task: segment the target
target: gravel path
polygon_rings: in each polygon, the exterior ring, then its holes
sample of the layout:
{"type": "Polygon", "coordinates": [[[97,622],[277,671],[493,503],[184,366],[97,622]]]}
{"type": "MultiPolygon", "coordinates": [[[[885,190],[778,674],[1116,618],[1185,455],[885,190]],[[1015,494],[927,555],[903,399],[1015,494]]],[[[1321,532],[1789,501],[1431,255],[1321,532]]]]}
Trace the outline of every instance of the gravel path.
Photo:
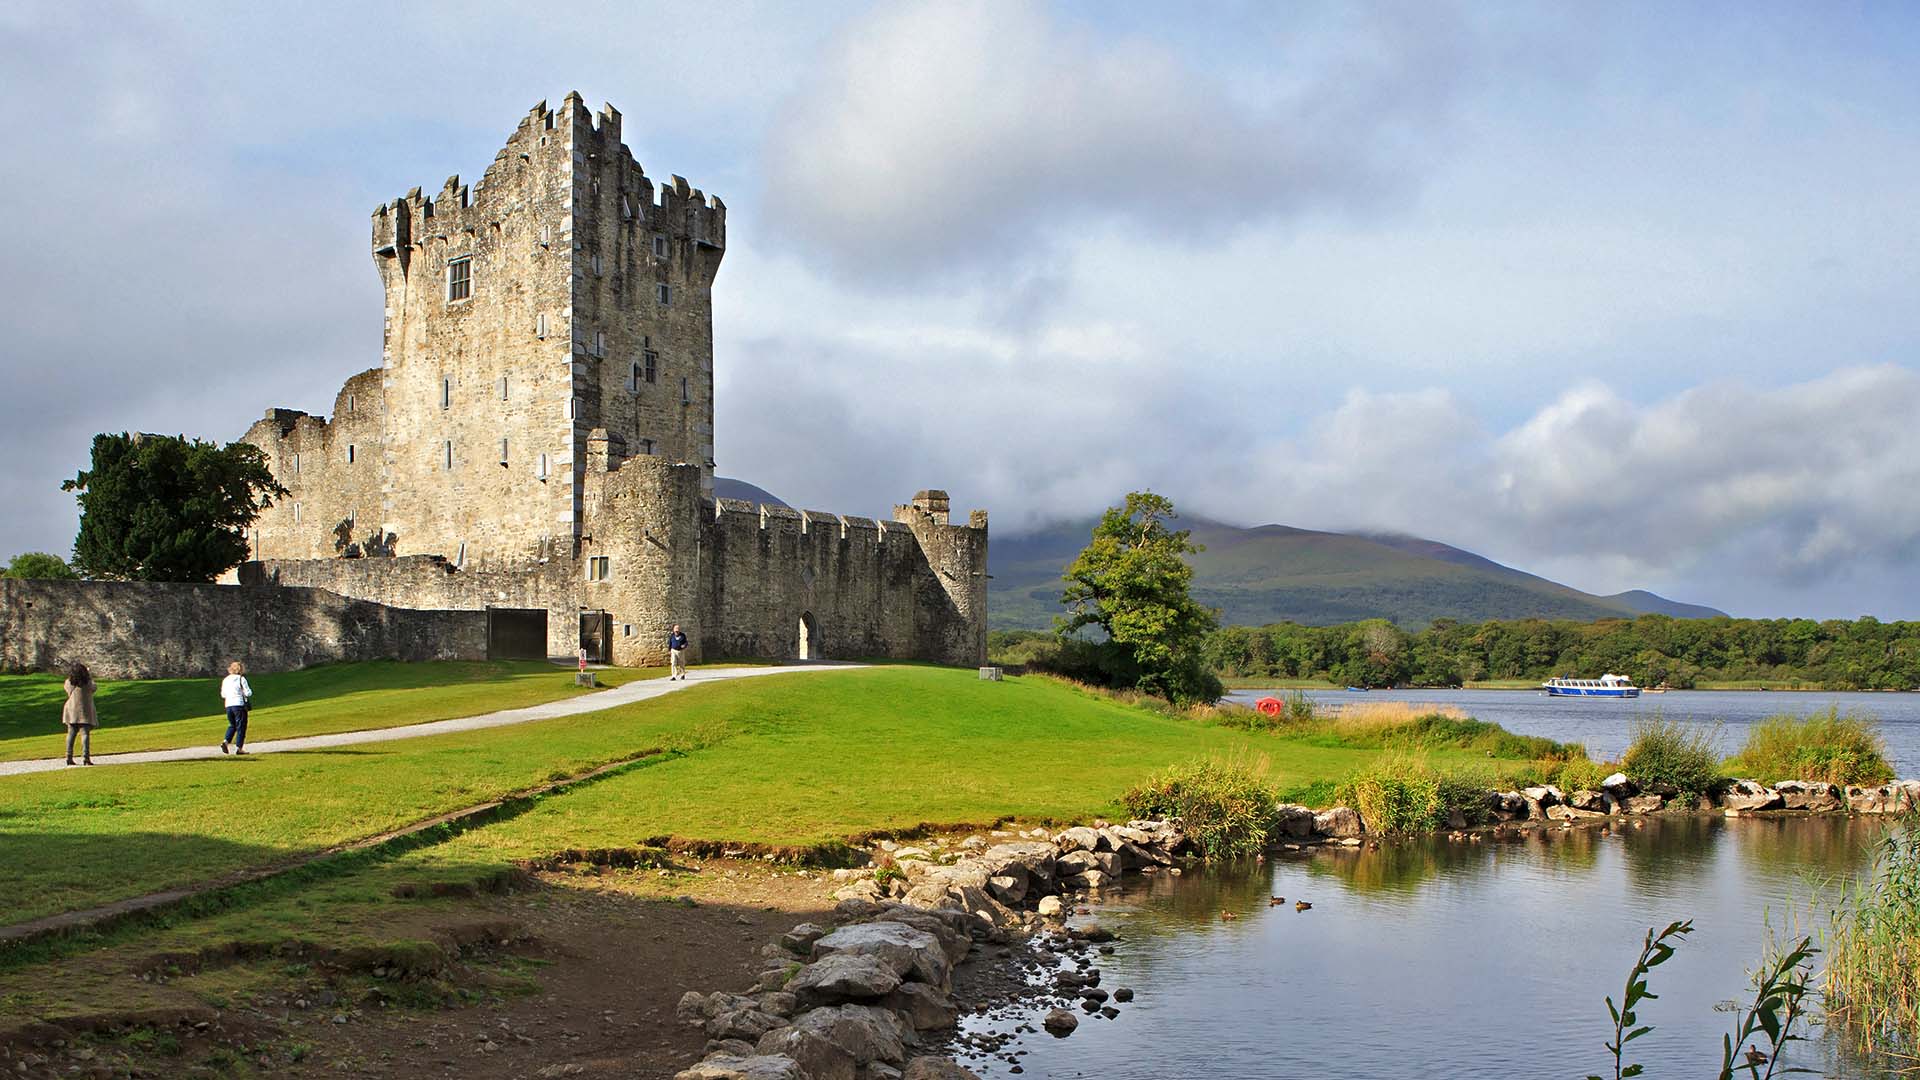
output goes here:
{"type": "MultiPolygon", "coordinates": [[[[529,707],[395,727],[250,742],[247,747],[248,755],[287,752],[424,737],[492,728],[604,710],[659,697],[705,683],[778,674],[845,670],[865,666],[847,663],[816,663],[795,665],[709,669],[690,674],[688,680],[651,679],[529,707]]],[[[94,755],[95,767],[102,766],[211,759],[222,756],[218,744],[155,751],[94,755]]],[[[54,771],[67,768],[63,758],[0,762],[0,776],[54,771]]]]}

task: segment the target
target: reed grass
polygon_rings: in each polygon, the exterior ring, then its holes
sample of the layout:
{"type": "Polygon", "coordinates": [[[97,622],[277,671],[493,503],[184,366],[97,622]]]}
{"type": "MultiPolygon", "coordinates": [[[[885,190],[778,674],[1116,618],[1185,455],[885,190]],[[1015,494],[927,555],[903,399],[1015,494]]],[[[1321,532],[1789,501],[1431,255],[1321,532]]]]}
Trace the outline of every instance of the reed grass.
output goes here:
{"type": "Polygon", "coordinates": [[[1886,758],[1886,746],[1875,717],[1859,711],[1841,713],[1836,705],[1804,716],[1778,714],[1753,725],[1739,753],[1727,761],[1727,770],[1771,783],[1781,780],[1819,781],[1836,784],[1880,784],[1893,779],[1896,773],[1886,758]]]}
{"type": "Polygon", "coordinates": [[[1826,942],[1825,993],[1829,1023],[1843,1030],[1857,1048],[1867,1053],[1905,1059],[1912,1065],[1920,1051],[1920,815],[1910,813],[1880,841],[1870,877],[1845,887],[1832,914],[1826,942]]]}

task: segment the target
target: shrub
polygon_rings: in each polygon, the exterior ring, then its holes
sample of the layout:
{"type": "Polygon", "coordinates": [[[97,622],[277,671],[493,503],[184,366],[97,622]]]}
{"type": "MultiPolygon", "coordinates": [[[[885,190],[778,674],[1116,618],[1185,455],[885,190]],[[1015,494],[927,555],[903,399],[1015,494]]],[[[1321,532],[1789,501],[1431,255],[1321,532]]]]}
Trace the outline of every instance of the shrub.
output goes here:
{"type": "Polygon", "coordinates": [[[1263,780],[1267,767],[1264,758],[1252,763],[1214,759],[1199,759],[1167,769],[1124,794],[1123,801],[1131,815],[1144,818],[1182,818],[1188,834],[1206,858],[1255,855],[1266,847],[1277,824],[1277,798],[1263,780]]]}
{"type": "Polygon", "coordinates": [[[1624,770],[1641,787],[1669,785],[1688,798],[1695,798],[1713,791],[1721,782],[1717,749],[1717,729],[1696,728],[1658,716],[1637,721],[1632,727],[1632,742],[1623,757],[1624,770]]]}
{"type": "Polygon", "coordinates": [[[1825,977],[1827,1013],[1860,1050],[1906,1057],[1920,1041],[1920,819],[1911,813],[1880,841],[1870,879],[1844,884],[1840,905],[1832,912],[1825,977]]]}
{"type": "Polygon", "coordinates": [[[1339,799],[1356,809],[1369,831],[1421,831],[1439,828],[1444,822],[1446,813],[1441,776],[1423,759],[1401,754],[1389,754],[1381,757],[1346,781],[1340,788],[1339,799]]]}
{"type": "Polygon", "coordinates": [[[1885,745],[1874,718],[1860,713],[1841,714],[1832,706],[1803,718],[1786,715],[1773,716],[1753,725],[1740,752],[1727,762],[1730,769],[1766,782],[1790,779],[1844,784],[1880,784],[1896,776],[1885,755],[1885,745]]]}
{"type": "Polygon", "coordinates": [[[1566,793],[1585,790],[1599,790],[1603,780],[1617,770],[1615,765],[1595,762],[1583,755],[1565,760],[1551,776],[1549,781],[1566,793]]]}

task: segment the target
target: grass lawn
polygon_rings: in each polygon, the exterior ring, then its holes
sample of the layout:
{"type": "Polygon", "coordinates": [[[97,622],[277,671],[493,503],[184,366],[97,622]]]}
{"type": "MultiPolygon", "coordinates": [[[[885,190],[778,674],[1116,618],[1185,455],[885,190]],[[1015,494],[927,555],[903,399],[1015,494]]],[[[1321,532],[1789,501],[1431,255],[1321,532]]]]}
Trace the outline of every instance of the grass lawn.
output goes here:
{"type": "MultiPolygon", "coordinates": [[[[430,857],[477,865],[577,846],[630,846],[656,835],[805,846],[863,831],[936,823],[979,823],[1005,816],[1065,820],[1117,812],[1120,793],[1158,768],[1205,753],[1265,759],[1275,787],[1297,788],[1346,776],[1379,751],[1320,745],[1163,716],[1035,677],[983,683],[970,671],[895,666],[767,677],[708,685],[607,711],[485,731],[312,752],[28,775],[0,780],[0,924],[198,881],[372,835],[511,791],[655,749],[678,752],[654,764],[544,800],[532,811],[444,843],[430,857]]],[[[1436,764],[1487,760],[1457,751],[1434,751],[1436,764]]]]}
{"type": "MultiPolygon", "coordinates": [[[[533,705],[591,691],[574,687],[571,670],[541,661],[403,663],[380,661],[319,666],[290,673],[248,675],[257,704],[250,717],[249,738],[259,740],[412,724],[533,705]]],[[[104,754],[214,744],[224,733],[226,724],[217,678],[102,681],[95,697],[101,724],[93,734],[95,752],[104,754]]],[[[0,760],[58,757],[64,753],[62,676],[58,674],[0,675],[0,760]]],[[[665,669],[610,668],[598,673],[607,686],[666,675],[665,669]]]]}

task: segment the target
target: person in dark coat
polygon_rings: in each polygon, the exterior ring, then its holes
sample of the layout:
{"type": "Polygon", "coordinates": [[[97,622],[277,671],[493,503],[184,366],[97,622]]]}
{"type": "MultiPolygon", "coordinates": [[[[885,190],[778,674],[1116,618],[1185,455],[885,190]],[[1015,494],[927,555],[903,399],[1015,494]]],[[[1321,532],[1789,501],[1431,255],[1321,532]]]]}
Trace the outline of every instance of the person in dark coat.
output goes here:
{"type": "Polygon", "coordinates": [[[670,681],[674,679],[685,681],[686,677],[685,654],[688,644],[687,635],[683,633],[679,625],[675,623],[669,636],[668,646],[670,661],[670,681]]]}

